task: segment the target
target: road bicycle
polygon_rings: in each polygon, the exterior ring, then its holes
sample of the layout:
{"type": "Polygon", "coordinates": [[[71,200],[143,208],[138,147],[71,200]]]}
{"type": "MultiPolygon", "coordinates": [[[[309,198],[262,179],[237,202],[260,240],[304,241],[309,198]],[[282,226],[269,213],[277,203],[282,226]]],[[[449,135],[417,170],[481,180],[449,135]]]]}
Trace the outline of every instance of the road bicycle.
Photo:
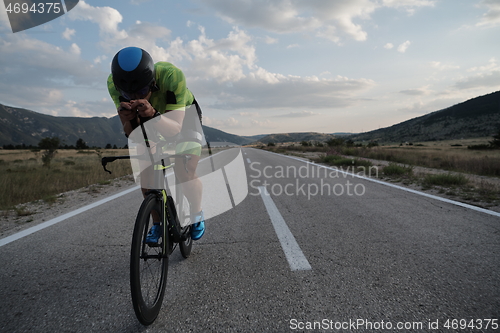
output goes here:
{"type": "MultiPolygon", "coordinates": [[[[186,164],[189,159],[189,155],[162,154],[162,145],[156,145],[157,156],[152,156],[151,149],[148,156],[110,156],[102,158],[102,165],[105,171],[111,173],[106,167],[107,163],[120,159],[151,159],[155,180],[155,184],[163,184],[162,188],[152,189],[147,192],[137,215],[132,238],[130,261],[130,284],[134,311],[139,321],[146,326],[154,322],[160,311],[165,293],[167,279],[169,259],[170,254],[174,251],[178,243],[181,254],[185,258],[189,258],[192,248],[190,207],[189,202],[183,194],[182,187],[176,177],[175,202],[172,197],[165,171],[173,167],[172,159],[181,160],[186,164]],[[162,230],[162,236],[157,244],[146,244],[146,237],[153,223],[153,214],[160,218],[160,223],[162,230]]],[[[147,137],[146,142],[149,148],[147,137]]]]}

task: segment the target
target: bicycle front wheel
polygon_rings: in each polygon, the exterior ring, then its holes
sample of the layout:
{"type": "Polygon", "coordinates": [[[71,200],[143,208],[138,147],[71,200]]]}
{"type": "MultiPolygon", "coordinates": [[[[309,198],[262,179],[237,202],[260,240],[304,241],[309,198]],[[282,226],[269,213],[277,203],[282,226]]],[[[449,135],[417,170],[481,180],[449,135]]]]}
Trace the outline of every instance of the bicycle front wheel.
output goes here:
{"type": "Polygon", "coordinates": [[[178,199],[178,203],[177,212],[179,220],[181,227],[181,234],[187,236],[186,240],[180,242],[179,245],[181,254],[184,258],[188,258],[191,253],[193,242],[190,235],[191,231],[191,223],[190,206],[189,202],[185,196],[181,193],[178,199]]]}
{"type": "Polygon", "coordinates": [[[152,246],[145,243],[146,236],[153,223],[153,214],[161,218],[163,206],[161,200],[156,194],[150,194],[144,200],[137,216],[132,239],[130,270],[130,280],[132,299],[134,310],[139,321],[144,325],[149,325],[153,323],[157,317],[162,304],[166,285],[168,269],[168,237],[166,237],[164,232],[157,245],[152,246]]]}

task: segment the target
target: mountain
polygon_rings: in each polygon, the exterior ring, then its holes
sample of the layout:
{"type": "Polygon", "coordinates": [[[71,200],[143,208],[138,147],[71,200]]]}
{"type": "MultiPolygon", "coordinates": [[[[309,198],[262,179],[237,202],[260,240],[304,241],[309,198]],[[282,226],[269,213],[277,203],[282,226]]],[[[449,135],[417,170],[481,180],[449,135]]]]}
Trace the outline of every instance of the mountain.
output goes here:
{"type": "Polygon", "coordinates": [[[274,143],[296,142],[307,141],[316,141],[323,142],[327,141],[332,138],[335,138],[335,136],[331,134],[327,134],[312,132],[302,132],[300,133],[287,133],[273,134],[267,135],[259,139],[258,142],[263,144],[274,143]]]}
{"type": "Polygon", "coordinates": [[[117,116],[112,118],[98,117],[89,118],[69,117],[59,117],[47,115],[24,109],[11,107],[0,104],[0,146],[12,144],[17,145],[23,144],[36,146],[42,138],[56,136],[60,138],[63,144],[74,145],[80,137],[90,146],[104,147],[107,143],[121,147],[127,144],[127,140],[123,133],[121,124],[117,116]]]}
{"type": "Polygon", "coordinates": [[[480,96],[452,106],[448,108],[430,113],[392,126],[364,133],[356,134],[348,138],[354,141],[403,142],[418,141],[429,141],[483,137],[490,136],[498,132],[500,125],[500,91],[480,96]]]}
{"type": "MultiPolygon", "coordinates": [[[[81,138],[85,141],[88,146],[104,147],[108,144],[115,145],[119,147],[124,147],[127,143],[118,115],[111,118],[99,117],[88,118],[74,117],[59,117],[47,115],[24,109],[11,107],[0,104],[0,147],[6,145],[31,145],[36,146],[41,139],[45,137],[59,137],[63,144],[71,145],[75,145],[77,140],[81,138]]],[[[243,137],[227,133],[207,126],[203,126],[205,136],[208,141],[231,142],[237,144],[242,145],[255,141],[252,137],[243,137]]]]}

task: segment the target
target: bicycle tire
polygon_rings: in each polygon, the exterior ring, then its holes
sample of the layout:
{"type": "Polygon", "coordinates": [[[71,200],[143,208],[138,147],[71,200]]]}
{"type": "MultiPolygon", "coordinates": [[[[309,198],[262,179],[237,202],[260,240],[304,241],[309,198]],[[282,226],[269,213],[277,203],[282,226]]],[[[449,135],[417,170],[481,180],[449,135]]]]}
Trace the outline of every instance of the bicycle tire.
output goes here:
{"type": "Polygon", "coordinates": [[[145,244],[145,239],[148,232],[153,223],[151,214],[154,210],[162,217],[162,201],[157,194],[149,194],[144,200],[139,210],[133,232],[130,261],[130,282],[133,306],[136,316],[141,323],[146,326],[152,324],[159,314],[163,300],[165,292],[168,270],[168,250],[163,254],[163,248],[168,249],[168,237],[161,237],[160,246],[153,247],[145,244]],[[167,241],[167,245],[162,243],[167,241]]]}
{"type": "Polygon", "coordinates": [[[193,242],[191,238],[191,224],[190,207],[189,202],[185,196],[181,192],[177,197],[178,206],[177,208],[178,220],[181,225],[181,234],[186,234],[187,236],[186,240],[180,242],[179,247],[181,254],[184,258],[188,258],[191,253],[193,242]],[[182,225],[186,225],[183,228],[182,225]]]}

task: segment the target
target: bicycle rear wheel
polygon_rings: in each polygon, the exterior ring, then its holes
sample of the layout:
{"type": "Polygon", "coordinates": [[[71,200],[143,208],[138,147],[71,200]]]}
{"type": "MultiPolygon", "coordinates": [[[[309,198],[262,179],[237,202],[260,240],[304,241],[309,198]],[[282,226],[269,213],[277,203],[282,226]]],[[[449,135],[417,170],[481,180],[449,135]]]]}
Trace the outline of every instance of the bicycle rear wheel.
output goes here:
{"type": "Polygon", "coordinates": [[[153,223],[152,216],[153,211],[161,217],[163,208],[161,199],[156,194],[150,194],[144,200],[137,216],[132,239],[130,263],[130,282],[133,306],[136,315],[139,321],[144,325],[149,325],[153,323],[157,317],[162,304],[166,285],[168,269],[168,250],[164,254],[163,249],[168,249],[168,243],[164,246],[163,242],[169,242],[167,237],[162,236],[157,246],[150,246],[145,243],[146,236],[153,223]]]}

